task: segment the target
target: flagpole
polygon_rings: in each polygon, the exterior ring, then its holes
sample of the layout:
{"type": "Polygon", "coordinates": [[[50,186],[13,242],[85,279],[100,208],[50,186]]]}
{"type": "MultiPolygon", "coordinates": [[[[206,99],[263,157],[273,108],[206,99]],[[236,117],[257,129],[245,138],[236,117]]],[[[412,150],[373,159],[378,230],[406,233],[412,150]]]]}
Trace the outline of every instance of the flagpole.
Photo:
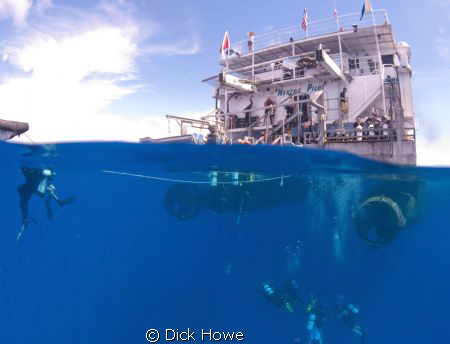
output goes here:
{"type": "MultiPolygon", "coordinates": [[[[342,47],[341,36],[339,19],[335,0],[333,0],[334,8],[334,13],[336,20],[337,27],[338,33],[338,40],[340,56],[340,64],[341,72],[343,75],[344,71],[343,54],[342,47]]],[[[339,105],[339,124],[341,128],[342,130],[343,128],[343,114],[341,113],[341,109],[339,105]]],[[[338,96],[339,94],[339,89],[338,91],[338,96]]],[[[339,103],[340,105],[340,100],[339,103]]]]}
{"type": "Polygon", "coordinates": [[[309,16],[307,11],[309,10],[307,10],[308,6],[308,2],[307,0],[305,1],[306,5],[305,10],[306,8],[307,19],[306,34],[306,38],[309,38],[309,16]]]}
{"type": "Polygon", "coordinates": [[[226,52],[224,49],[225,57],[225,67],[223,71],[223,77],[224,87],[225,95],[224,93],[225,109],[225,121],[224,125],[225,137],[227,137],[228,139],[229,128],[228,97],[228,92],[226,84],[226,73],[228,72],[229,64],[228,58],[230,49],[230,40],[228,35],[228,31],[226,29],[227,42],[228,48],[227,46],[226,52]]]}
{"type": "Polygon", "coordinates": [[[335,16],[337,25],[338,35],[338,39],[340,55],[341,67],[342,74],[344,72],[343,63],[343,59],[342,44],[341,40],[340,27],[339,18],[336,5],[336,1],[334,0],[333,0],[334,6],[335,16]]]}
{"type": "Polygon", "coordinates": [[[385,97],[384,78],[384,70],[382,62],[381,53],[379,45],[378,37],[377,33],[373,7],[371,7],[371,13],[374,30],[375,39],[379,62],[380,75],[381,85],[382,94],[383,106],[383,116],[386,117],[386,101],[385,97]]]}

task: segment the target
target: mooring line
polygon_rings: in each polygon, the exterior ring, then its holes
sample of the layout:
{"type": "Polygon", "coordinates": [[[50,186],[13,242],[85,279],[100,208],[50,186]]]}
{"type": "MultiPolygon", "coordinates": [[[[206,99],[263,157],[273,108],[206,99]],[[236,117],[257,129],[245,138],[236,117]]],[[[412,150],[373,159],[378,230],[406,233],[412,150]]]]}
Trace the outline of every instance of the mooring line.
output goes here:
{"type": "MultiPolygon", "coordinates": [[[[119,175],[122,175],[142,178],[161,181],[181,183],[202,184],[211,184],[211,181],[200,181],[184,180],[167,178],[135,174],[124,172],[106,170],[102,170],[101,172],[119,175]]],[[[234,184],[232,185],[247,183],[263,182],[282,179],[291,177],[288,174],[287,176],[273,177],[271,178],[259,179],[251,181],[247,180],[248,181],[222,181],[224,182],[217,181],[216,184],[234,184]]]]}

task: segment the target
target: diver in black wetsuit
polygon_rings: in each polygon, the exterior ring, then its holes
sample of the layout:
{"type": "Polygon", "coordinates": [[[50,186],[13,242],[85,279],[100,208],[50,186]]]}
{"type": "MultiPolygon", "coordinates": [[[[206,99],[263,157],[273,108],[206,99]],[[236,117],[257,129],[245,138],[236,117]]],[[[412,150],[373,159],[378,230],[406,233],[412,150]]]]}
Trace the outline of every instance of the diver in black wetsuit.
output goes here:
{"type": "Polygon", "coordinates": [[[278,308],[286,308],[290,313],[294,312],[294,308],[300,301],[297,282],[295,280],[285,279],[283,283],[282,288],[276,289],[270,284],[266,282],[262,283],[262,288],[259,289],[263,294],[267,301],[268,301],[278,308]]]}
{"type": "Polygon", "coordinates": [[[351,304],[347,304],[343,302],[343,296],[339,295],[338,299],[338,303],[336,307],[336,315],[337,319],[340,319],[344,321],[351,331],[360,337],[360,343],[363,344],[365,343],[365,336],[362,327],[357,324],[357,315],[359,312],[358,308],[351,304]]]}
{"type": "Polygon", "coordinates": [[[35,223],[37,222],[28,215],[28,203],[32,196],[35,192],[38,196],[45,198],[45,204],[49,220],[53,220],[53,212],[50,206],[51,199],[55,200],[61,206],[73,203],[75,197],[70,197],[66,199],[62,200],[56,195],[56,187],[51,182],[55,172],[49,169],[33,168],[21,167],[21,170],[25,178],[25,183],[20,185],[18,188],[18,192],[20,197],[20,207],[22,215],[22,226],[17,237],[18,241],[29,224],[30,218],[35,223]]]}

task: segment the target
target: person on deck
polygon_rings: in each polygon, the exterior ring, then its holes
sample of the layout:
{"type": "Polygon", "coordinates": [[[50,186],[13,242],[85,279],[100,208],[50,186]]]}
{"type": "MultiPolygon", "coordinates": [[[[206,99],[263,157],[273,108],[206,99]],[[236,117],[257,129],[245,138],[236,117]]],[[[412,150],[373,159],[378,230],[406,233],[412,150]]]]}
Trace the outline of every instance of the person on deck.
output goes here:
{"type": "Polygon", "coordinates": [[[295,111],[295,106],[297,101],[297,97],[290,96],[288,102],[289,103],[285,106],[286,114],[286,119],[290,118],[294,113],[295,111]]]}
{"type": "Polygon", "coordinates": [[[342,116],[348,113],[349,109],[348,98],[346,94],[347,90],[347,88],[343,88],[342,92],[340,94],[340,112],[341,116],[342,116]]]}
{"type": "Polygon", "coordinates": [[[272,106],[276,104],[269,98],[271,97],[267,97],[266,101],[264,103],[266,119],[267,122],[267,116],[269,116],[270,117],[270,121],[272,126],[274,125],[275,110],[272,106]]]}
{"type": "Polygon", "coordinates": [[[250,125],[251,115],[251,111],[249,111],[253,106],[253,98],[251,95],[250,99],[250,103],[245,109],[244,107],[245,115],[245,119],[246,127],[249,127],[250,125]]]}

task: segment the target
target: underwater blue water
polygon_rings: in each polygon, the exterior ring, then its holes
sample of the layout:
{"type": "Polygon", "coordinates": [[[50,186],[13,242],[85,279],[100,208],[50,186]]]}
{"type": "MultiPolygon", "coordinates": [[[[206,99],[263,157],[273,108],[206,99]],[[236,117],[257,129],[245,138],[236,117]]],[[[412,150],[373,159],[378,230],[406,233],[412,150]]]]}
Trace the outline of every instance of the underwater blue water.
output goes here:
{"type": "Polygon", "coordinates": [[[0,343],[148,343],[145,332],[155,328],[161,333],[160,343],[166,343],[164,330],[194,331],[196,342],[202,342],[201,332],[242,332],[246,343],[308,343],[307,305],[314,297],[324,306],[325,319],[322,329],[323,343],[360,343],[360,338],[336,315],[335,306],[339,299],[358,307],[357,322],[365,332],[365,343],[415,343],[446,342],[450,303],[450,219],[450,169],[404,168],[381,164],[342,153],[277,147],[164,145],[110,143],[87,143],[44,146],[0,145],[1,214],[0,219],[0,343]],[[31,222],[18,241],[17,236],[22,224],[18,187],[26,182],[23,168],[56,171],[52,181],[59,198],[77,197],[72,204],[61,206],[52,201],[53,221],[46,216],[45,199],[35,193],[27,204],[31,222]],[[405,221],[389,239],[376,245],[369,244],[359,230],[384,219],[405,221]],[[263,282],[282,292],[285,280],[296,284],[295,297],[290,299],[292,312],[264,294],[263,282]],[[390,198],[390,205],[364,209],[363,204],[374,197],[390,198]],[[232,172],[239,172],[238,185],[234,185],[232,172]],[[218,185],[211,185],[216,175],[218,185]]]}

